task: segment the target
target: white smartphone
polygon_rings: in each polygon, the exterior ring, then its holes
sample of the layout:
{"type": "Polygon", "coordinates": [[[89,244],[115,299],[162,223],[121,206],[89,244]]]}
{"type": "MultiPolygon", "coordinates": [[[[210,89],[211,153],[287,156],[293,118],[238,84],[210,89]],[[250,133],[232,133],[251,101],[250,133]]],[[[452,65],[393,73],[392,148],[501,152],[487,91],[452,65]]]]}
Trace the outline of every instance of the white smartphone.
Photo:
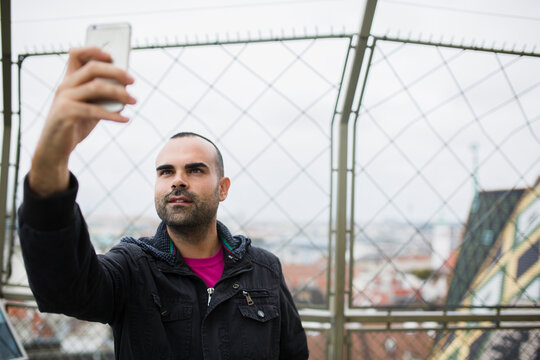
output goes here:
{"type": "MultiPolygon", "coordinates": [[[[86,37],[86,46],[97,46],[110,54],[112,58],[112,64],[127,71],[129,60],[129,55],[131,48],[131,27],[129,23],[112,23],[110,24],[93,24],[88,26],[86,37]]],[[[106,109],[113,112],[119,112],[124,108],[124,104],[120,102],[105,99],[101,99],[95,102],[98,103],[106,109]]]]}

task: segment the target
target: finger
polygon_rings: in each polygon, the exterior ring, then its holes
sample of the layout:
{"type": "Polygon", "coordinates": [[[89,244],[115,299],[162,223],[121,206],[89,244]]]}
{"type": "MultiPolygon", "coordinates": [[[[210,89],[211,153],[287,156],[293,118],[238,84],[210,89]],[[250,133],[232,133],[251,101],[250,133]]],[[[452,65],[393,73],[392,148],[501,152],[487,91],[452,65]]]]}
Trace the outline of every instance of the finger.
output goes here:
{"type": "Polygon", "coordinates": [[[73,115],[77,118],[82,121],[89,120],[102,120],[123,123],[129,122],[129,118],[120,114],[120,113],[108,111],[100,105],[95,104],[78,102],[73,108],[73,115]]]}
{"type": "Polygon", "coordinates": [[[107,62],[111,62],[112,60],[111,56],[106,52],[102,50],[98,47],[93,46],[89,47],[74,48],[70,50],[69,55],[66,72],[66,74],[70,74],[78,69],[88,62],[93,59],[100,61],[107,62]]]}
{"type": "Polygon", "coordinates": [[[129,93],[123,85],[102,79],[95,79],[94,81],[88,82],[76,87],[65,90],[64,95],[73,100],[85,102],[100,99],[106,99],[115,100],[127,104],[136,104],[136,99],[132,96],[129,93]]]}
{"type": "Polygon", "coordinates": [[[114,80],[124,85],[132,84],[134,80],[127,72],[111,64],[97,61],[90,61],[77,71],[66,77],[60,87],[61,89],[74,87],[93,80],[96,78],[104,78],[114,80]]]}

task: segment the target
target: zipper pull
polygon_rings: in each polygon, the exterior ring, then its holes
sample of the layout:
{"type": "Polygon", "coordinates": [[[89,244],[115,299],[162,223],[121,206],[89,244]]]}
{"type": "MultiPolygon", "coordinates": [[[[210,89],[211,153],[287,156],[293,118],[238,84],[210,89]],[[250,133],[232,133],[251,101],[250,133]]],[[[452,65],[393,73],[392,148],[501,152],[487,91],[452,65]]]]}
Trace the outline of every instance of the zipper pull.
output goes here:
{"type": "Polygon", "coordinates": [[[250,306],[254,304],[254,303],[251,297],[247,291],[244,291],[242,292],[246,299],[248,306],[250,306]]]}
{"type": "Polygon", "coordinates": [[[208,297],[208,301],[207,306],[209,306],[211,299],[211,298],[214,293],[214,289],[215,290],[212,286],[212,288],[207,288],[208,297]]]}

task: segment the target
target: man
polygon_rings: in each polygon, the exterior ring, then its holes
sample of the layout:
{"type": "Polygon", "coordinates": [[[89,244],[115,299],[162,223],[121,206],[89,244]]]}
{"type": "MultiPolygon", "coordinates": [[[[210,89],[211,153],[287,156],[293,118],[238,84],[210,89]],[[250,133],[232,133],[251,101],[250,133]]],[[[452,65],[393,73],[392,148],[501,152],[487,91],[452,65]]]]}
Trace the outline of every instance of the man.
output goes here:
{"type": "Polygon", "coordinates": [[[82,319],[109,323],[113,328],[116,359],[306,359],[308,355],[306,337],[291,296],[284,281],[279,260],[269,252],[250,246],[250,240],[242,236],[232,236],[226,227],[217,220],[218,203],[227,197],[230,181],[224,174],[221,153],[210,140],[194,133],[179,133],[170,139],[158,155],[156,162],[155,206],[162,221],[153,237],[137,239],[126,237],[105,255],[96,255],[90,241],[85,222],[75,201],[78,186],[77,179],[68,171],[68,160],[72,151],[94,128],[101,119],[118,122],[128,122],[121,114],[109,112],[91,101],[108,97],[130,105],[136,103],[125,88],[134,81],[127,73],[111,65],[109,55],[96,48],[80,48],[70,52],[65,78],[58,88],[33,157],[31,168],[25,180],[23,204],[19,210],[19,227],[22,248],[30,284],[41,311],[62,313],[82,319]],[[100,80],[104,78],[116,80],[117,84],[100,80]]]}

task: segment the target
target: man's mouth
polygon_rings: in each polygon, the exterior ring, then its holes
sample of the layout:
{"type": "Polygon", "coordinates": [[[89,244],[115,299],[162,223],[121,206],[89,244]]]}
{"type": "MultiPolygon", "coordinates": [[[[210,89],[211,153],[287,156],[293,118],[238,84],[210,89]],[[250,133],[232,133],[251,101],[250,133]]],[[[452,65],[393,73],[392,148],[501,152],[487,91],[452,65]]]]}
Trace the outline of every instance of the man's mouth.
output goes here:
{"type": "Polygon", "coordinates": [[[173,196],[168,199],[168,203],[173,204],[191,204],[192,202],[191,200],[187,198],[182,196],[180,197],[173,196]]]}

